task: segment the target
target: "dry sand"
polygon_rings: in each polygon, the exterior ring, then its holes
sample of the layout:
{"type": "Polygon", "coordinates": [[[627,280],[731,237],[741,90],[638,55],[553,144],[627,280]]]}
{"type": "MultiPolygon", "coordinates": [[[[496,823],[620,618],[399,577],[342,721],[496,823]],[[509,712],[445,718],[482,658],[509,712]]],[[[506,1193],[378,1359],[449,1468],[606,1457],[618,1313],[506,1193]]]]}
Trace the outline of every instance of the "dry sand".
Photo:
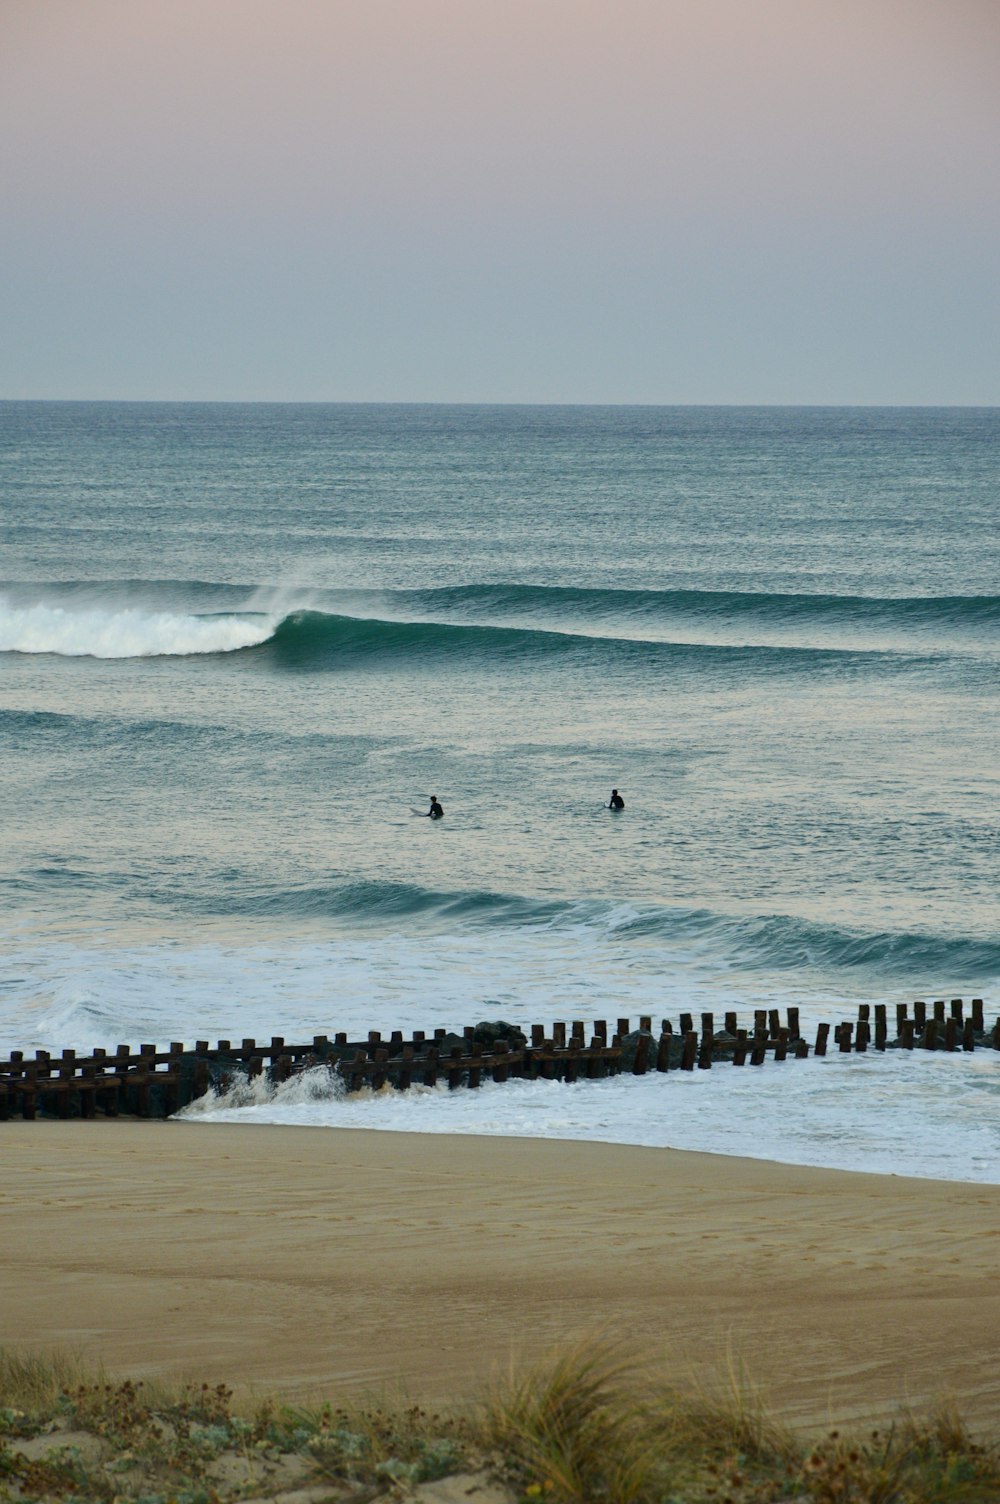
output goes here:
{"type": "Polygon", "coordinates": [[[497,1366],[587,1333],[613,1333],[675,1380],[712,1378],[730,1350],[741,1356],[789,1421],[817,1424],[954,1394],[977,1422],[996,1422],[1000,1397],[1000,1188],[823,1171],[673,1151],[565,1142],[422,1136],[320,1129],[97,1121],[0,1124],[0,1340],[12,1346],[70,1348],[102,1360],[120,1374],[187,1376],[336,1399],[386,1386],[432,1404],[469,1398],[497,1366]]]}

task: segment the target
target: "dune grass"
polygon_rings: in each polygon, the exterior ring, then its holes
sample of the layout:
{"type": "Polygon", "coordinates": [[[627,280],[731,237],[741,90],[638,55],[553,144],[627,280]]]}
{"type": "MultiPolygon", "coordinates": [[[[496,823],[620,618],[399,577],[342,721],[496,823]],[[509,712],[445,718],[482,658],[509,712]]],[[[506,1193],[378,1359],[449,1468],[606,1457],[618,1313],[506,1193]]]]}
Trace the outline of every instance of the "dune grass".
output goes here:
{"type": "Polygon", "coordinates": [[[330,1500],[400,1499],[448,1474],[471,1474],[504,1490],[513,1504],[779,1504],[995,1504],[1000,1498],[1000,1445],[972,1437],[957,1405],[945,1403],[923,1418],[902,1410],[890,1425],[802,1438],[779,1424],[742,1364],[729,1360],[711,1391],[666,1386],[616,1344],[598,1338],[513,1369],[473,1406],[447,1415],[400,1403],[291,1406],[249,1395],[236,1398],[225,1385],[151,1384],[115,1379],[71,1355],[40,1356],[0,1349],[0,1500],[50,1500],[65,1504],[232,1504],[241,1499],[279,1499],[304,1488],[327,1490],[330,1500]]]}

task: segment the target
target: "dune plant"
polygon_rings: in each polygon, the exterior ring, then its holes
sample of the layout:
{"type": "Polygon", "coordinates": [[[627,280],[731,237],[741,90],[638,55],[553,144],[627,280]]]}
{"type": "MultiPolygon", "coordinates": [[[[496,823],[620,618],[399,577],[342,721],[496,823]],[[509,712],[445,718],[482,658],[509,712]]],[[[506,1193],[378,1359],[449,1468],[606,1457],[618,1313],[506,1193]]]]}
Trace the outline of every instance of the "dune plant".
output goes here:
{"type": "Polygon", "coordinates": [[[579,1343],[499,1382],[485,1404],[482,1434],[522,1486],[527,1497],[544,1497],[560,1504],[607,1499],[608,1504],[635,1504],[663,1497],[659,1449],[646,1404],[641,1401],[635,1365],[622,1356],[619,1349],[597,1338],[579,1343]]]}

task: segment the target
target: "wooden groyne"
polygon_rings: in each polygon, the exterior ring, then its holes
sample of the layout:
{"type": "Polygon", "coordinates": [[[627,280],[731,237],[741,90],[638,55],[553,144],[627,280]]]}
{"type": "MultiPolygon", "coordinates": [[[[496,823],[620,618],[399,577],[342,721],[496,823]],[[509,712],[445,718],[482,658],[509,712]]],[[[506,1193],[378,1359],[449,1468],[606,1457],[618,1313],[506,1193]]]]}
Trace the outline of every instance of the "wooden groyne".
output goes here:
{"type": "Polygon", "coordinates": [[[642,1016],[634,1028],[629,1018],[619,1018],[612,1029],[606,1021],[531,1025],[529,1032],[500,1021],[469,1026],[460,1034],[445,1031],[382,1034],[373,1030],[365,1040],[349,1040],[346,1034],[315,1035],[310,1043],[292,1044],[284,1039],[198,1042],[191,1048],[177,1042],[162,1050],[151,1044],[93,1050],[88,1056],[69,1049],[57,1054],[38,1049],[30,1059],[19,1050],[0,1060],[0,1122],[17,1117],[93,1118],[98,1115],[169,1116],[198,1098],[263,1076],[274,1086],[308,1070],[322,1068],[342,1090],[424,1087],[478,1088],[484,1080],[543,1079],[571,1082],[614,1075],[708,1069],[719,1063],[757,1066],[836,1051],[845,1054],[892,1049],[971,1052],[977,1048],[1000,1050],[1000,1017],[987,1027],[982,999],[897,1004],[891,1039],[887,1005],[860,1005],[855,1018],[817,1025],[812,1047],[800,1031],[798,1008],[755,1011],[752,1027],[741,1026],[736,1012],[726,1012],[720,1029],[713,1013],[702,1013],[697,1028],[692,1014],[662,1020],[654,1032],[652,1016],[642,1016]]]}

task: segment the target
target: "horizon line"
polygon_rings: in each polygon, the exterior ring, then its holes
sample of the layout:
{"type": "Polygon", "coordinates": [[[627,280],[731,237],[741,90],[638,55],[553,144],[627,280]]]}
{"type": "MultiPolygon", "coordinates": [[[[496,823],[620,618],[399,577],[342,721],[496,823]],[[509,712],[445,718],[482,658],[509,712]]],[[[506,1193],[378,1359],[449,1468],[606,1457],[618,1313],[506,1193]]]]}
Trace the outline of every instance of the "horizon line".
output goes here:
{"type": "Polygon", "coordinates": [[[706,410],[724,409],[731,410],[949,410],[1000,411],[1000,402],[783,402],[774,401],[708,402],[625,401],[519,400],[436,399],[201,397],[0,397],[0,405],[62,405],[279,406],[455,408],[628,408],[706,410]]]}

